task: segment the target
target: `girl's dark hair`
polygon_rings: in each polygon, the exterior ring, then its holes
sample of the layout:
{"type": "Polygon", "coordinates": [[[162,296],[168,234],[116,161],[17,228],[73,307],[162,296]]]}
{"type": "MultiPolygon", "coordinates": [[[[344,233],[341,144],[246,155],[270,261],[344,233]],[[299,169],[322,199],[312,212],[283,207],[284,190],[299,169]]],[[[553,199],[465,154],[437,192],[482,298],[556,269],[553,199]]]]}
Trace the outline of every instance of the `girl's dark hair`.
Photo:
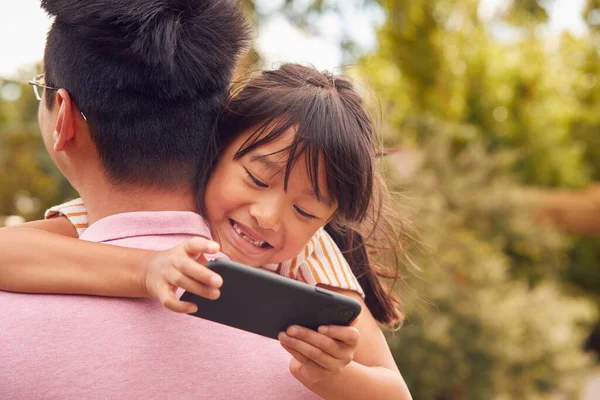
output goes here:
{"type": "MultiPolygon", "coordinates": [[[[325,228],[341,250],[366,294],[366,303],[375,318],[382,323],[391,324],[401,321],[397,297],[378,278],[398,278],[398,264],[391,272],[373,264],[367,248],[370,237],[381,239],[381,235],[371,235],[387,226],[379,223],[385,188],[377,172],[375,147],[373,142],[374,127],[361,98],[347,78],[319,72],[315,68],[294,64],[285,64],[275,70],[264,71],[252,78],[238,90],[234,89],[219,118],[217,128],[198,181],[200,189],[205,187],[225,147],[240,133],[255,129],[235,155],[236,159],[261,146],[277,140],[292,128],[296,131],[293,141],[284,151],[289,154],[284,176],[286,190],[290,173],[300,156],[305,155],[306,165],[315,193],[319,196],[318,175],[319,168],[325,168],[329,193],[339,204],[333,220],[325,228]],[[369,224],[373,229],[364,229],[369,224]]],[[[199,191],[199,209],[204,212],[204,189],[199,191]]],[[[391,240],[392,245],[385,248],[394,252],[399,245],[398,241],[391,240]]]]}

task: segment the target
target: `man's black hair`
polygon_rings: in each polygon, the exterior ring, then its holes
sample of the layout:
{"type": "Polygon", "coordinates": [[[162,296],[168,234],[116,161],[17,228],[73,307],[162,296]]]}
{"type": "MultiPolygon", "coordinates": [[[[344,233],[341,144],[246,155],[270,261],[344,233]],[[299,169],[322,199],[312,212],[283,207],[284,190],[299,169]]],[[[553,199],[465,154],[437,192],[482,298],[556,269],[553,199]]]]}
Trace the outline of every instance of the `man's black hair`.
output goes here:
{"type": "MultiPolygon", "coordinates": [[[[202,159],[208,138],[212,134],[218,112],[226,99],[236,60],[247,44],[249,30],[237,0],[41,0],[41,7],[55,19],[48,33],[44,61],[47,86],[66,88],[75,103],[87,118],[91,135],[108,176],[114,183],[131,183],[169,188],[192,182],[202,159]]],[[[53,107],[53,91],[46,90],[47,108],[53,107]]]]}

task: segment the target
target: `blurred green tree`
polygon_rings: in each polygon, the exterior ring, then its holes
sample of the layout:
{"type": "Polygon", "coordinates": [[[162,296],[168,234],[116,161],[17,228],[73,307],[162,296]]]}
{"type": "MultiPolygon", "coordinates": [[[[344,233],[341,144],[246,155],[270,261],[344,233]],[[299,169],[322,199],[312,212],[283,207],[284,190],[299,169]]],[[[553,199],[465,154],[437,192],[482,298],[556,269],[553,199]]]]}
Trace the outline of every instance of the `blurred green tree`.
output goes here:
{"type": "Polygon", "coordinates": [[[575,56],[587,42],[564,35],[561,41],[561,52],[549,50],[546,38],[538,32],[540,23],[548,17],[536,1],[514,2],[512,8],[484,22],[478,15],[479,2],[475,0],[445,1],[420,0],[409,2],[386,0],[381,2],[387,17],[379,32],[379,51],[361,61],[364,72],[385,104],[391,104],[383,110],[395,124],[395,136],[405,141],[417,141],[421,139],[401,129],[402,122],[407,115],[432,115],[472,126],[468,136],[472,139],[483,137],[490,150],[507,147],[517,149],[522,155],[513,166],[523,183],[554,186],[585,186],[591,177],[592,167],[586,159],[588,149],[581,138],[570,134],[577,102],[573,97],[574,82],[586,74],[580,68],[568,65],[582,56],[575,56]]]}
{"type": "Polygon", "coordinates": [[[511,175],[510,168],[514,155],[507,151],[489,152],[481,138],[459,147],[454,143],[462,127],[432,118],[412,122],[412,129],[425,137],[419,149],[406,150],[388,158],[386,169],[397,190],[405,192],[409,202],[410,217],[415,223],[424,250],[412,259],[421,269],[408,277],[401,293],[408,317],[404,327],[389,337],[399,367],[416,399],[543,399],[555,392],[575,396],[579,389],[578,384],[593,360],[583,352],[582,345],[598,315],[593,302],[565,291],[558,278],[568,264],[567,249],[570,241],[556,231],[535,225],[531,220],[531,195],[511,175]],[[407,158],[412,160],[413,174],[404,174],[407,158]],[[515,272],[528,271],[528,279],[515,279],[515,272]]]}
{"type": "MultiPolygon", "coordinates": [[[[41,218],[44,210],[69,198],[75,197],[76,194],[54,165],[45,148],[39,130],[37,119],[38,102],[35,98],[29,85],[21,83],[26,81],[31,77],[24,71],[22,77],[15,81],[0,81],[0,173],[2,184],[0,188],[0,225],[3,216],[17,215],[29,220],[41,218]]],[[[34,72],[29,73],[33,76],[34,72]]]]}
{"type": "MultiPolygon", "coordinates": [[[[548,275],[558,276],[568,261],[565,251],[568,241],[555,231],[536,226],[530,221],[529,198],[524,190],[507,172],[512,156],[506,152],[489,153],[482,142],[472,142],[458,149],[452,142],[457,127],[430,119],[427,126],[414,126],[415,131],[434,129],[439,133],[425,140],[420,150],[415,173],[409,176],[397,176],[393,179],[402,191],[409,187],[413,218],[426,251],[414,258],[421,270],[410,277],[402,296],[407,308],[408,320],[399,332],[390,336],[396,360],[416,399],[543,399],[555,391],[575,396],[579,388],[577,384],[592,360],[582,352],[582,344],[596,318],[595,304],[565,292],[556,279],[548,279],[548,275]],[[527,280],[514,279],[514,271],[525,267],[545,278],[532,287],[527,280]]],[[[388,163],[394,165],[393,155],[388,163]]]]}

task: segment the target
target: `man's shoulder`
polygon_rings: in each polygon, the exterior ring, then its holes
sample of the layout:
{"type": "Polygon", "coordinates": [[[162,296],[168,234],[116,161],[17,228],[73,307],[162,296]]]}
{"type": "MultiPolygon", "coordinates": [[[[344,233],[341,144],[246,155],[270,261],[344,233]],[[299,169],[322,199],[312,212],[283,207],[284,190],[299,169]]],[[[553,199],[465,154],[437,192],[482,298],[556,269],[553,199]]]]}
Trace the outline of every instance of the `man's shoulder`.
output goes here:
{"type": "Polygon", "coordinates": [[[158,393],[168,393],[175,398],[236,398],[243,392],[250,398],[314,398],[299,382],[295,381],[288,371],[289,356],[276,341],[201,319],[168,311],[153,299],[128,299],[85,296],[29,295],[0,291],[0,303],[3,307],[21,311],[0,315],[0,324],[3,328],[0,346],[3,359],[11,361],[0,367],[0,376],[6,377],[6,384],[0,385],[0,398],[41,398],[50,391],[71,398],[112,398],[127,393],[136,398],[153,398],[158,393]],[[56,379],[56,370],[61,370],[61,379],[56,379]],[[225,375],[213,371],[229,371],[225,375]]]}
{"type": "Polygon", "coordinates": [[[200,236],[211,238],[210,230],[207,223],[199,214],[188,211],[137,211],[110,215],[92,223],[80,237],[85,240],[110,243],[118,240],[120,245],[131,247],[139,247],[127,244],[136,242],[143,238],[162,243],[180,239],[184,240],[186,236],[200,236]]]}

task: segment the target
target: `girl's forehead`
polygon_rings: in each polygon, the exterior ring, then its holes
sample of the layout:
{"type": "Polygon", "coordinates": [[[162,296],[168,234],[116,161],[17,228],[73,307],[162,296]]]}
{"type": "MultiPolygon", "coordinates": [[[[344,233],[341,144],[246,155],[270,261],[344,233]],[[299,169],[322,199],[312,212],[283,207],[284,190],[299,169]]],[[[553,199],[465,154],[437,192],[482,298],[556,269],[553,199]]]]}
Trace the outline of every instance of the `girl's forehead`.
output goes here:
{"type": "Polygon", "coordinates": [[[260,161],[263,159],[270,164],[271,168],[275,166],[274,164],[280,164],[283,168],[287,164],[290,156],[290,150],[294,143],[296,136],[296,128],[290,128],[280,133],[274,137],[268,137],[271,132],[277,128],[267,127],[262,129],[254,127],[241,133],[234,143],[236,157],[243,156],[249,156],[254,161],[260,161]]]}

